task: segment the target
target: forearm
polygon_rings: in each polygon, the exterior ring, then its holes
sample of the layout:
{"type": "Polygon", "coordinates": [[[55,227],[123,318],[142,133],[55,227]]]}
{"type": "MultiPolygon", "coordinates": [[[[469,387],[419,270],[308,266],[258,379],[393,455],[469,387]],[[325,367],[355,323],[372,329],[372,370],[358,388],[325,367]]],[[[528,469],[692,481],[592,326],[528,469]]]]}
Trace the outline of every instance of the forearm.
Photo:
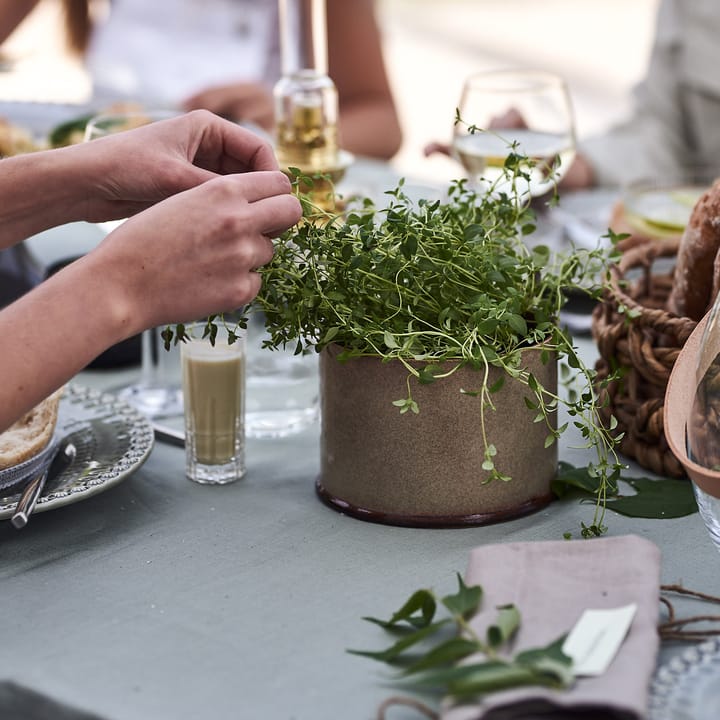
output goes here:
{"type": "Polygon", "coordinates": [[[348,103],[340,107],[340,135],[342,147],[347,150],[356,154],[383,159],[390,159],[399,149],[401,142],[401,132],[394,106],[383,98],[379,98],[375,101],[366,98],[359,102],[348,103]]]}
{"type": "Polygon", "coordinates": [[[83,207],[87,199],[86,174],[83,170],[83,164],[72,161],[72,149],[64,149],[31,153],[0,160],[0,248],[6,248],[31,235],[54,226],[76,220],[85,219],[83,207]]]}
{"type": "Polygon", "coordinates": [[[136,333],[140,328],[138,322],[117,297],[112,284],[107,282],[107,274],[97,267],[92,254],[68,267],[0,312],[0,377],[4,378],[0,394],[0,433],[16,419],[70,379],[100,353],[117,342],[136,333]]]}

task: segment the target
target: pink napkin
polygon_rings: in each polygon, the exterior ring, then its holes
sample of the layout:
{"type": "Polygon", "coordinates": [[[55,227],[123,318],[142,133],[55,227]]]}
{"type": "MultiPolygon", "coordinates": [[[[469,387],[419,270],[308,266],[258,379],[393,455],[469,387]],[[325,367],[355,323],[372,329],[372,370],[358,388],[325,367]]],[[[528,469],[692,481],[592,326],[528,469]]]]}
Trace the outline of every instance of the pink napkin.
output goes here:
{"type": "Polygon", "coordinates": [[[442,720],[531,720],[535,718],[619,718],[637,720],[645,716],[649,683],[654,671],[659,643],[657,628],[659,611],[660,551],[653,543],[639,536],[625,536],[585,540],[511,543],[483,546],[472,551],[465,583],[482,585],[484,592],[481,610],[470,623],[481,636],[496,617],[496,606],[514,603],[521,613],[521,625],[515,638],[512,653],[533,647],[545,646],[570,630],[585,609],[608,609],[636,603],[638,607],[627,637],[607,671],[599,677],[578,678],[572,687],[561,691],[539,687],[528,687],[492,693],[478,699],[473,704],[444,709],[442,720]]]}

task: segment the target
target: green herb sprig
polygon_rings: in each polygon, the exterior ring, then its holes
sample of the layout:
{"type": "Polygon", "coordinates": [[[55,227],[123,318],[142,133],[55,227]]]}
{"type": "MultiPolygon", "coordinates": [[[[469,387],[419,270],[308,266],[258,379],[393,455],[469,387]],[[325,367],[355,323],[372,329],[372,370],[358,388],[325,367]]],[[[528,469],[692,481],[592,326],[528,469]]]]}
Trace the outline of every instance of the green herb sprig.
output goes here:
{"type": "Polygon", "coordinates": [[[513,603],[498,607],[495,619],[485,630],[484,636],[479,636],[468,621],[481,607],[483,592],[482,586],[467,586],[457,573],[458,589],[456,593],[438,599],[430,589],[418,590],[387,620],[370,617],[363,618],[381,627],[396,638],[390,646],[381,651],[347,650],[351,653],[383,662],[399,670],[393,682],[412,690],[430,692],[459,701],[466,701],[478,695],[521,686],[542,686],[560,689],[570,686],[574,680],[571,659],[562,652],[563,636],[544,647],[529,649],[508,657],[507,648],[520,626],[521,618],[518,608],[513,603]],[[446,610],[446,617],[435,619],[439,608],[446,610]]]}

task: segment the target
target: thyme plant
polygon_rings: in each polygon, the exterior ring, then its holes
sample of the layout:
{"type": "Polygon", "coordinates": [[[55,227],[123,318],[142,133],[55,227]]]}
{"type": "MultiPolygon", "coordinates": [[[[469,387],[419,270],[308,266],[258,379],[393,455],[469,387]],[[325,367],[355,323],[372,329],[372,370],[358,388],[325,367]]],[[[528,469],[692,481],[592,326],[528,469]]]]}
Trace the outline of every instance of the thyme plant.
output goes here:
{"type": "MultiPolygon", "coordinates": [[[[445,200],[410,200],[402,182],[387,194],[387,207],[377,207],[368,199],[343,214],[329,215],[304,199],[305,221],[277,241],[274,260],[262,270],[263,288],[257,302],[265,314],[271,349],[293,344],[297,353],[322,349],[334,343],[341,347],[340,361],[365,355],[402,363],[407,371],[406,382],[391,401],[401,413],[422,411],[412,396],[415,383],[435,383],[466,365],[477,372],[477,386],[463,391],[476,396],[485,446],[483,467],[492,481],[509,481],[495,447],[488,441],[484,430],[489,412],[494,411],[493,396],[509,377],[527,385],[526,406],[547,429],[546,447],[555,442],[568,426],[555,427],[553,420],[560,403],[598,457],[588,470],[598,481],[597,504],[592,524],[583,527],[583,535],[602,534],[606,494],[614,488],[621,466],[615,453],[616,441],[598,419],[594,369],[586,367],[558,318],[570,290],[600,293],[593,289],[609,258],[605,249],[577,249],[566,255],[553,255],[545,245],[530,246],[525,240],[536,230],[535,215],[528,201],[519,192],[494,190],[479,195],[463,179],[451,183],[445,200]],[[543,363],[562,359],[571,389],[563,396],[545,386],[522,366],[522,350],[541,346],[543,363]],[[492,365],[503,369],[502,380],[490,386],[487,373],[492,365]]],[[[511,153],[506,163],[503,188],[512,188],[524,176],[527,159],[511,153]]]]}

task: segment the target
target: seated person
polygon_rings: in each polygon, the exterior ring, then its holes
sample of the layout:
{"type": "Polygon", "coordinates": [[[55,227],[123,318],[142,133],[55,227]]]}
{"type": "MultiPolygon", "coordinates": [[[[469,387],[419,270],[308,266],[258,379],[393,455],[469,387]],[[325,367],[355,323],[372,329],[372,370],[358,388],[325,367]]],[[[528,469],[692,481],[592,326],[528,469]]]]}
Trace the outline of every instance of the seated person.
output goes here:
{"type": "MultiPolygon", "coordinates": [[[[83,54],[93,82],[95,103],[106,104],[120,100],[131,100],[151,106],[166,105],[188,109],[204,108],[237,121],[251,122],[271,132],[274,119],[272,89],[280,76],[280,56],[278,0],[113,0],[106,18],[93,20],[89,11],[90,0],[64,0],[67,34],[73,48],[83,54]]],[[[387,159],[397,152],[401,139],[400,127],[385,68],[373,0],[327,0],[327,12],[329,73],[338,89],[340,138],[342,147],[357,154],[387,159]]],[[[0,0],[0,44],[4,41],[39,0],[0,0]]]]}

